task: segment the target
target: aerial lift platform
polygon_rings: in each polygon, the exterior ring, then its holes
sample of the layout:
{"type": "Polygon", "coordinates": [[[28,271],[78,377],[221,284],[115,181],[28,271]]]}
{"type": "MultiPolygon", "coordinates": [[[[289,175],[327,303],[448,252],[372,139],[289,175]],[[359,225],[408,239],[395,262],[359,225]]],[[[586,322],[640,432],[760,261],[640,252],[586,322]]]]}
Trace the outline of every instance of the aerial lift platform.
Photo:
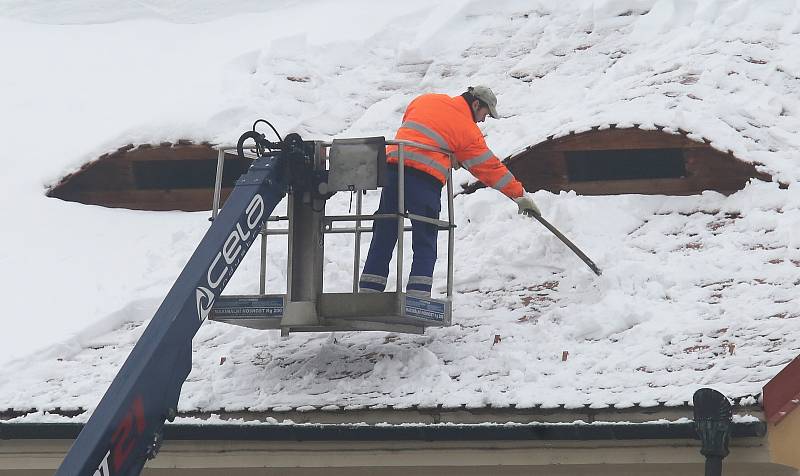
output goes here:
{"type": "Polygon", "coordinates": [[[240,177],[221,211],[219,207],[224,149],[220,151],[212,216],[212,224],[55,473],[60,476],[90,475],[95,476],[139,475],[147,459],[155,458],[162,443],[164,421],[175,419],[180,390],[191,369],[191,340],[205,319],[261,329],[280,329],[283,334],[300,331],[371,330],[420,333],[427,327],[450,325],[453,263],[453,203],[452,176],[447,181],[448,221],[441,221],[404,212],[404,171],[405,148],[411,146],[451,154],[446,150],[406,141],[386,141],[383,137],[335,140],[331,142],[307,141],[293,133],[273,143],[255,130],[243,134],[236,147],[240,157],[245,157],[245,143],[253,139],[255,154],[248,172],[240,177]],[[429,222],[448,232],[447,293],[444,299],[410,296],[402,292],[403,262],[403,232],[409,230],[405,220],[429,222]],[[358,293],[360,235],[372,229],[362,223],[383,219],[397,221],[398,230],[396,291],[383,293],[358,293]],[[353,293],[322,293],[325,234],[350,233],[354,235],[353,293]],[[363,215],[361,211],[361,191],[377,189],[385,184],[385,145],[394,143],[399,149],[399,209],[395,214],[363,215]],[[261,294],[245,296],[221,296],[223,290],[258,235],[262,237],[261,294]],[[265,294],[266,237],[278,233],[289,234],[287,294],[265,294]],[[355,193],[357,199],[355,215],[325,216],[325,201],[340,191],[355,193]],[[276,206],[288,194],[288,216],[270,218],[276,206]],[[266,227],[269,221],[288,222],[288,227],[280,231],[266,227]],[[340,223],[355,225],[339,227],[340,223]]]}
{"type": "MultiPolygon", "coordinates": [[[[282,333],[306,331],[386,331],[410,333],[422,333],[426,327],[450,326],[451,318],[453,228],[453,193],[451,180],[447,181],[448,219],[444,221],[403,212],[404,202],[403,174],[399,174],[399,209],[396,213],[379,215],[362,213],[362,193],[385,185],[385,145],[397,145],[402,152],[406,146],[442,151],[438,148],[411,142],[374,137],[313,142],[313,170],[328,175],[316,185],[317,189],[288,195],[287,217],[271,217],[261,231],[260,293],[256,295],[221,296],[215,302],[209,318],[215,321],[260,329],[281,329],[282,333]],[[445,300],[406,295],[403,291],[403,231],[411,231],[405,219],[424,221],[448,232],[447,265],[447,288],[445,300]],[[397,221],[399,231],[396,258],[396,284],[394,292],[358,294],[361,240],[362,234],[371,232],[371,227],[362,223],[381,219],[397,221]],[[324,236],[335,233],[354,235],[352,293],[323,293],[324,236]],[[265,288],[268,235],[288,235],[287,294],[267,294],[265,288]],[[336,192],[349,192],[355,196],[355,214],[330,216],[325,213],[326,200],[336,192]],[[288,227],[281,229],[268,228],[271,222],[288,222],[288,227]]],[[[221,188],[223,156],[225,149],[220,149],[215,194],[214,217],[221,188]]]]}

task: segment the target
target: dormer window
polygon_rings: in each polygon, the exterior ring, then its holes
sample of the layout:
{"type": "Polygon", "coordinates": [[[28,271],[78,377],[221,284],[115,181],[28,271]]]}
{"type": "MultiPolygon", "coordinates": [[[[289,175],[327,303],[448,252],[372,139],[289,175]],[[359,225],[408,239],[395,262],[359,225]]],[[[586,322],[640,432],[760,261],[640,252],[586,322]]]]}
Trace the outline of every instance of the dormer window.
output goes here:
{"type": "MultiPolygon", "coordinates": [[[[191,211],[210,210],[212,206],[218,156],[218,151],[207,144],[194,145],[186,141],[182,141],[177,144],[142,145],[124,147],[111,154],[107,154],[76,172],[65,177],[48,192],[48,196],[65,200],[110,207],[143,210],[178,210],[191,211]]],[[[224,158],[224,168],[221,199],[225,199],[231,191],[235,182],[249,167],[251,161],[239,159],[236,155],[226,154],[224,158]]]]}
{"type": "Polygon", "coordinates": [[[756,170],[754,165],[741,161],[731,154],[718,151],[707,142],[696,142],[682,134],[673,134],[657,130],[644,130],[637,128],[620,129],[613,127],[605,130],[594,129],[590,131],[549,139],[507,159],[505,163],[518,179],[531,191],[543,189],[555,192],[573,190],[580,194],[667,194],[684,195],[700,193],[705,190],[714,190],[724,193],[730,193],[741,189],[752,178],[770,181],[772,177],[756,170]]]}
{"type": "Polygon", "coordinates": [[[570,182],[582,182],[620,180],[632,180],[670,178],[686,178],[686,164],[682,149],[672,149],[636,149],[564,151],[564,155],[566,163],[567,175],[570,182]]]}

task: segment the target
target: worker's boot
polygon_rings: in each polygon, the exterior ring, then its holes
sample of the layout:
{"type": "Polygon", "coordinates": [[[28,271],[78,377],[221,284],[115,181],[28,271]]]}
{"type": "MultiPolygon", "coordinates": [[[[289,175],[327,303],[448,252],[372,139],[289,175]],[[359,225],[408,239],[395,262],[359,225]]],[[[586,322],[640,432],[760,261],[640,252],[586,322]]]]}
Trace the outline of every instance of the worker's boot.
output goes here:
{"type": "Polygon", "coordinates": [[[387,281],[387,277],[374,274],[363,273],[360,278],[359,283],[359,292],[364,293],[368,293],[383,292],[385,289],[387,281]]]}
{"type": "Polygon", "coordinates": [[[429,298],[431,295],[432,281],[432,277],[428,276],[418,276],[410,275],[408,281],[406,288],[406,294],[411,296],[424,297],[429,298]]]}

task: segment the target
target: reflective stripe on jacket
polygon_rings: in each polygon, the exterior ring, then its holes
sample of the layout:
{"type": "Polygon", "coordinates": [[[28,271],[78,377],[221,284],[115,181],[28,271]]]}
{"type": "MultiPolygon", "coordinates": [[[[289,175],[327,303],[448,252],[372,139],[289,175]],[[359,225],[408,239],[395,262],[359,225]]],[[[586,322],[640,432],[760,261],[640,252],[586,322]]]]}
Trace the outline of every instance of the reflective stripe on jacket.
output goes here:
{"type": "MultiPolygon", "coordinates": [[[[414,99],[407,108],[401,126],[398,130],[395,138],[443,148],[454,152],[456,161],[484,184],[498,190],[511,198],[521,197],[524,192],[523,186],[491,151],[487,146],[480,130],[474,121],[467,102],[460,96],[452,97],[442,94],[425,94],[414,99]]],[[[405,166],[423,171],[437,178],[440,182],[445,183],[448,171],[451,165],[446,154],[405,146],[404,151],[405,166]]],[[[398,147],[390,144],[387,148],[387,162],[398,163],[398,147]]]]}

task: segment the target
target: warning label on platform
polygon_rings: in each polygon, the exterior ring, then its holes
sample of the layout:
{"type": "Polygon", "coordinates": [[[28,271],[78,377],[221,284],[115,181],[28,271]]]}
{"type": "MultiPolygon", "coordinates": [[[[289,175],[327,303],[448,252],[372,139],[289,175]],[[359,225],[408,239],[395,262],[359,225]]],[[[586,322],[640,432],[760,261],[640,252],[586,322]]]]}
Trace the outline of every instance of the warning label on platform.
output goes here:
{"type": "Polygon", "coordinates": [[[283,317],[284,311],[284,298],[281,296],[223,296],[216,301],[212,310],[212,319],[270,319],[283,317]]]}
{"type": "Polygon", "coordinates": [[[433,300],[410,296],[405,296],[405,303],[404,310],[406,316],[413,317],[440,322],[444,321],[445,313],[445,303],[433,300]]]}

